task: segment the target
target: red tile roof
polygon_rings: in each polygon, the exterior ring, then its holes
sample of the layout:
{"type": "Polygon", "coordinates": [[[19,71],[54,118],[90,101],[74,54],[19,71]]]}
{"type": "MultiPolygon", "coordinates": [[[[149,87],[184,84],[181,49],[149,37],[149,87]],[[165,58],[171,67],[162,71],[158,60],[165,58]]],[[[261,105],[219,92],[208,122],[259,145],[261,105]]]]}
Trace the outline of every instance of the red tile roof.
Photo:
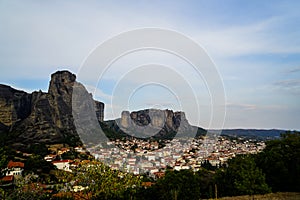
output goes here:
{"type": "Polygon", "coordinates": [[[3,181],[13,181],[14,177],[13,175],[8,175],[10,176],[6,176],[1,179],[3,181]]]}
{"type": "Polygon", "coordinates": [[[15,162],[11,160],[11,162],[10,160],[7,166],[7,168],[11,169],[12,168],[17,167],[24,168],[24,163],[20,162],[15,162]]]}
{"type": "Polygon", "coordinates": [[[150,187],[155,183],[149,182],[142,182],[142,186],[146,187],[150,187]]]}
{"type": "Polygon", "coordinates": [[[164,177],[165,173],[163,172],[154,172],[154,174],[157,178],[161,178],[164,177]]]}

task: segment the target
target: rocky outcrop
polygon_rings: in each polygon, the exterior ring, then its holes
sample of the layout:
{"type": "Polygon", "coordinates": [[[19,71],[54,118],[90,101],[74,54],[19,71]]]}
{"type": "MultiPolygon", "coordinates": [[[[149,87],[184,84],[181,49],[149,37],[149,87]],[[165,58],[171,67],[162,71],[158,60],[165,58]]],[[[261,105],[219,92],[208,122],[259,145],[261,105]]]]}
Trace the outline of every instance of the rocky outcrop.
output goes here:
{"type": "MultiPolygon", "coordinates": [[[[59,71],[51,75],[48,93],[40,91],[29,94],[25,92],[17,90],[5,85],[0,85],[0,128],[2,132],[8,130],[14,141],[26,144],[29,143],[67,143],[77,141],[79,142],[72,114],[72,98],[73,86],[76,80],[76,76],[68,71],[59,71]]],[[[98,120],[103,121],[104,104],[95,100],[96,113],[98,120]]]]}
{"type": "Polygon", "coordinates": [[[31,95],[25,92],[17,90],[14,89],[9,86],[4,85],[0,84],[0,123],[1,123],[6,126],[11,126],[19,120],[22,120],[29,116],[31,108],[31,95]]]}
{"type": "Polygon", "coordinates": [[[104,104],[105,103],[101,102],[94,100],[95,108],[95,110],[98,121],[103,122],[104,120],[104,104]]]}
{"type": "Polygon", "coordinates": [[[24,145],[34,143],[44,143],[48,144],[59,143],[67,143],[73,145],[80,141],[78,134],[81,136],[82,141],[86,144],[93,144],[107,140],[106,136],[110,138],[133,136],[139,138],[170,139],[177,137],[193,137],[206,134],[204,129],[190,125],[183,112],[174,112],[170,110],[147,109],[133,112],[123,111],[121,118],[115,120],[104,122],[104,103],[93,100],[92,96],[86,90],[82,84],[76,82],[76,76],[68,71],[58,71],[51,75],[48,92],[37,91],[30,94],[17,90],[5,85],[0,85],[0,134],[8,135],[7,145],[9,143],[24,145]],[[99,121],[102,129],[99,129],[99,121]]]}
{"type": "Polygon", "coordinates": [[[141,138],[166,138],[171,139],[176,136],[177,137],[194,137],[207,134],[204,129],[200,128],[190,125],[186,117],[184,112],[174,112],[171,110],[145,109],[146,110],[135,111],[130,113],[129,111],[122,111],[121,118],[116,120],[116,123],[110,123],[114,130],[122,132],[130,136],[141,138]]]}

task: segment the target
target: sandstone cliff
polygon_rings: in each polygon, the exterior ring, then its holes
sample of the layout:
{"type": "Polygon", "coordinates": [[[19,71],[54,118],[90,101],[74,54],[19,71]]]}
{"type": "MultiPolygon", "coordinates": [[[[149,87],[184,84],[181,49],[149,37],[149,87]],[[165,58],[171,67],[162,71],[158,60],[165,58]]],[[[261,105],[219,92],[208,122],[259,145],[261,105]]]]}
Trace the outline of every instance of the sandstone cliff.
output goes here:
{"type": "MultiPolygon", "coordinates": [[[[25,92],[17,90],[5,85],[0,85],[0,133],[8,133],[14,143],[28,144],[29,143],[74,143],[79,142],[79,140],[74,124],[72,113],[72,96],[73,86],[76,80],[76,76],[68,71],[58,71],[51,75],[48,93],[40,91],[29,94],[25,92]]],[[[95,100],[96,112],[98,120],[103,121],[104,104],[95,100]]]]}

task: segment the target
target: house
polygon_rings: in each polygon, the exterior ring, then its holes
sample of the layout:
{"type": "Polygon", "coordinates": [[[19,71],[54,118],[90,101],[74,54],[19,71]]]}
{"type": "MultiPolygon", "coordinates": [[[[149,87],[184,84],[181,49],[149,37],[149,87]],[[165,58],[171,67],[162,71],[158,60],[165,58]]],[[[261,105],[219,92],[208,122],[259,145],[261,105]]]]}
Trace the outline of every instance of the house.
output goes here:
{"type": "Polygon", "coordinates": [[[46,155],[44,158],[44,160],[48,161],[49,162],[54,161],[52,160],[56,159],[57,156],[52,154],[48,154],[50,155],[46,155]]]}
{"type": "Polygon", "coordinates": [[[20,162],[15,162],[11,160],[10,160],[7,166],[7,169],[6,176],[21,176],[24,169],[24,163],[20,162]]]}
{"type": "Polygon", "coordinates": [[[142,182],[142,187],[146,188],[150,187],[155,183],[149,182],[142,182]]]}
{"type": "Polygon", "coordinates": [[[72,191],[77,192],[84,191],[82,190],[88,189],[88,186],[85,187],[80,185],[75,185],[77,186],[73,186],[72,191]]]}
{"type": "Polygon", "coordinates": [[[71,160],[60,160],[58,161],[52,161],[52,164],[56,166],[57,168],[57,169],[66,171],[71,172],[73,171],[70,169],[70,163],[74,162],[71,160]]]}
{"type": "Polygon", "coordinates": [[[75,147],[74,150],[79,153],[85,153],[87,151],[81,147],[75,147]]]}
{"type": "Polygon", "coordinates": [[[71,150],[68,148],[60,148],[62,149],[58,150],[57,154],[59,155],[63,155],[62,154],[67,152],[71,150]]]}
{"type": "Polygon", "coordinates": [[[7,175],[9,176],[5,176],[0,179],[0,186],[3,187],[9,187],[13,185],[14,180],[14,176],[12,175],[7,175]]]}
{"type": "Polygon", "coordinates": [[[155,179],[155,180],[161,178],[165,176],[165,174],[166,173],[162,172],[158,171],[160,172],[156,172],[154,173],[155,179]]]}

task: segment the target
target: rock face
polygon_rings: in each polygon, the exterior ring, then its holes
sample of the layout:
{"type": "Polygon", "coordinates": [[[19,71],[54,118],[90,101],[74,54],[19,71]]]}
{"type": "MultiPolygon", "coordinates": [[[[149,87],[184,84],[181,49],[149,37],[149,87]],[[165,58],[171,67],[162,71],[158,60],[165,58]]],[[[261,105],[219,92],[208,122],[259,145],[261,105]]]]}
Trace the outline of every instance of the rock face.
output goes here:
{"type": "Polygon", "coordinates": [[[80,134],[82,141],[86,144],[98,142],[107,139],[108,135],[112,137],[123,137],[132,136],[140,138],[171,139],[176,136],[189,137],[193,137],[206,134],[204,129],[190,125],[183,112],[174,112],[170,110],[147,109],[133,112],[124,111],[120,119],[104,122],[104,103],[93,100],[91,95],[85,90],[84,86],[76,81],[76,76],[68,71],[56,71],[51,77],[48,92],[37,91],[29,94],[23,91],[17,90],[5,85],[0,85],[0,137],[4,135],[7,139],[5,144],[11,144],[23,146],[34,143],[43,143],[47,144],[60,143],[66,143],[71,145],[75,145],[80,142],[78,134],[80,134]],[[98,128],[99,122],[106,135],[96,131],[98,128]],[[80,121],[80,126],[78,126],[78,121],[80,121]],[[72,102],[74,106],[72,110],[72,102]],[[87,136],[83,140],[83,136],[87,136]]]}
{"type": "Polygon", "coordinates": [[[0,123],[1,123],[6,126],[12,126],[17,120],[21,119],[21,120],[26,118],[30,114],[31,102],[31,95],[28,94],[22,91],[19,91],[14,89],[9,86],[4,85],[0,84],[0,123]]]}
{"type": "Polygon", "coordinates": [[[184,112],[174,112],[171,110],[145,109],[146,110],[135,111],[130,113],[129,111],[122,111],[121,118],[116,120],[116,123],[111,123],[115,130],[118,130],[135,137],[144,138],[152,137],[153,138],[173,138],[175,135],[179,137],[193,137],[206,134],[206,132],[204,129],[200,128],[190,125],[186,117],[184,112]]]}
{"type": "MultiPolygon", "coordinates": [[[[5,85],[0,85],[0,129],[3,132],[9,130],[9,134],[14,137],[14,142],[19,142],[24,144],[37,142],[40,143],[67,143],[76,138],[78,138],[72,114],[72,98],[73,86],[76,80],[76,76],[68,71],[58,71],[51,75],[51,80],[49,85],[48,94],[41,91],[29,94],[25,92],[17,90],[5,85]]],[[[104,104],[95,100],[96,112],[98,120],[103,121],[104,104]]]]}

